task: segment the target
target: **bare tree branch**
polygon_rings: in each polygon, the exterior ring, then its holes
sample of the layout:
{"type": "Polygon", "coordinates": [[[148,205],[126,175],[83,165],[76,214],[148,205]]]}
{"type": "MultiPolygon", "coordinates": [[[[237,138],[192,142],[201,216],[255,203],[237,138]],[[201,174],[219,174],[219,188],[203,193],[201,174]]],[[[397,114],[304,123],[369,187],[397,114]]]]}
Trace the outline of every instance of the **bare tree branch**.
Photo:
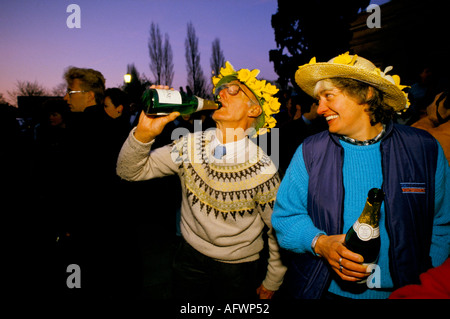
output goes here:
{"type": "Polygon", "coordinates": [[[148,43],[149,54],[150,58],[150,69],[155,79],[155,83],[161,84],[162,77],[161,79],[162,72],[163,56],[162,47],[162,38],[160,30],[158,25],[156,25],[152,22],[150,29],[150,35],[148,43]]]}
{"type": "Polygon", "coordinates": [[[212,43],[212,55],[210,60],[210,64],[212,72],[215,75],[219,74],[220,70],[220,68],[224,66],[225,64],[225,58],[220,46],[220,42],[219,38],[216,38],[212,43]]]}
{"type": "Polygon", "coordinates": [[[188,74],[187,82],[193,93],[195,95],[202,97],[206,97],[209,95],[207,91],[207,86],[205,78],[200,63],[200,56],[198,44],[198,39],[196,35],[195,29],[191,21],[187,26],[187,37],[185,41],[185,55],[187,64],[186,67],[188,74]]]}
{"type": "Polygon", "coordinates": [[[171,46],[169,41],[169,37],[167,33],[165,35],[165,40],[163,50],[163,74],[164,84],[169,85],[167,86],[172,86],[174,75],[173,54],[171,46]]]}

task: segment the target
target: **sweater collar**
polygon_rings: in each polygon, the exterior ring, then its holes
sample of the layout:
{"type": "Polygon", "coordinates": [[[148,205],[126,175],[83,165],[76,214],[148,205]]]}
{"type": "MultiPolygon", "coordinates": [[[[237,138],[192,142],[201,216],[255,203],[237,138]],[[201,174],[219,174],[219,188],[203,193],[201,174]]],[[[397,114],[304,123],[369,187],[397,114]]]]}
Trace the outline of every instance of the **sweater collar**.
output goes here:
{"type": "MultiPolygon", "coordinates": [[[[386,124],[383,124],[383,129],[381,133],[379,133],[383,135],[374,142],[370,144],[372,144],[384,139],[386,137],[390,135],[393,129],[394,125],[393,121],[391,121],[386,124]]],[[[332,133],[329,133],[332,140],[332,141],[338,145],[340,145],[339,140],[341,139],[341,135],[336,134],[332,133]]],[[[379,136],[375,137],[376,138],[379,136]]]]}
{"type": "Polygon", "coordinates": [[[382,129],[382,131],[375,137],[371,139],[363,141],[361,141],[342,135],[339,138],[344,141],[351,144],[359,146],[365,146],[374,144],[381,140],[384,136],[386,132],[386,126],[387,125],[383,124],[382,129]]]}
{"type": "Polygon", "coordinates": [[[246,137],[234,142],[223,144],[220,143],[218,138],[214,133],[211,138],[210,149],[211,155],[214,155],[214,149],[219,145],[223,145],[226,149],[226,155],[221,159],[224,161],[231,161],[229,160],[241,162],[243,157],[245,160],[245,155],[248,150],[249,145],[251,141],[246,137]]]}

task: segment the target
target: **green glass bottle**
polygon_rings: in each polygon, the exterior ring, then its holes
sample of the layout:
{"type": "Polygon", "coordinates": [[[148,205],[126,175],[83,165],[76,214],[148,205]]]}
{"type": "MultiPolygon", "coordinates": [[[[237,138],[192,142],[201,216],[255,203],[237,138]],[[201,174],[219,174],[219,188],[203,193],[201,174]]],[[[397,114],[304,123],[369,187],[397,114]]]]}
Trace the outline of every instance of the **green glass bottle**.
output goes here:
{"type": "Polygon", "coordinates": [[[182,92],[173,90],[155,89],[147,89],[143,94],[142,98],[144,105],[144,110],[147,115],[167,115],[176,111],[183,115],[185,115],[204,110],[215,110],[219,108],[219,105],[213,101],[200,98],[196,96],[189,96],[182,92]]]}
{"type": "Polygon", "coordinates": [[[381,204],[384,199],[384,192],[380,189],[374,188],[369,191],[365,206],[361,214],[358,219],[348,231],[345,238],[345,246],[350,250],[363,256],[365,266],[376,262],[378,258],[381,243],[379,225],[381,204]]]}

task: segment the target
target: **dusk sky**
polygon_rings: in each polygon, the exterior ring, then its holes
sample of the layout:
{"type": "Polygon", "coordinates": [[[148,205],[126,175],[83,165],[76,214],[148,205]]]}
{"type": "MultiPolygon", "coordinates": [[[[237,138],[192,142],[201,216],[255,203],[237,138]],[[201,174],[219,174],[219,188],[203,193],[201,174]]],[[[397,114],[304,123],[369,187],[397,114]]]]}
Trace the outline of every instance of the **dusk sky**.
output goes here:
{"type": "Polygon", "coordinates": [[[3,1],[0,5],[0,92],[10,102],[7,92],[15,88],[17,81],[36,81],[50,90],[63,82],[63,72],[68,66],[87,67],[99,70],[106,77],[106,87],[115,87],[123,84],[123,76],[126,72],[128,64],[134,63],[138,71],[144,74],[153,81],[154,79],[149,67],[150,60],[148,50],[149,29],[152,22],[158,24],[163,35],[167,32],[172,47],[175,76],[173,87],[185,86],[187,81],[184,41],[185,43],[188,22],[192,22],[199,40],[201,62],[205,76],[210,77],[211,46],[214,39],[219,37],[224,56],[237,68],[261,69],[260,78],[276,80],[277,76],[269,59],[269,50],[276,48],[273,29],[271,25],[271,16],[277,12],[277,0],[230,0],[226,1],[206,0],[40,0],[3,1]],[[70,4],[77,4],[81,10],[81,28],[69,28],[65,22],[72,12],[65,12],[70,4]]]}

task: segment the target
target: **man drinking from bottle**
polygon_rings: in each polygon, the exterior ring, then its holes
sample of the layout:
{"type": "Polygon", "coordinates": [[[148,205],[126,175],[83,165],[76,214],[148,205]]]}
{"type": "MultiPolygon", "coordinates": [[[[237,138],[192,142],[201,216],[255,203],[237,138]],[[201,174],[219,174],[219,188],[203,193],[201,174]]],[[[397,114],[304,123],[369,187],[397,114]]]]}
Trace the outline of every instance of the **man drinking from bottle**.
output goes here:
{"type": "Polygon", "coordinates": [[[243,69],[236,72],[228,61],[218,76],[213,78],[214,92],[222,107],[213,113],[217,129],[189,134],[169,145],[153,150],[151,146],[166,124],[175,119],[180,113],[175,112],[163,117],[154,117],[141,114],[139,124],[131,132],[120,153],[117,165],[117,173],[122,178],[131,181],[137,181],[177,174],[181,180],[182,194],[181,220],[180,225],[183,240],[174,260],[174,297],[185,299],[229,299],[252,298],[258,294],[260,298],[270,298],[281,285],[286,268],[281,263],[278,244],[271,227],[271,215],[280,180],[274,165],[262,149],[247,138],[248,134],[261,133],[275,125],[275,120],[270,116],[278,111],[280,105],[274,95],[278,90],[272,85],[255,78],[260,71],[243,69]],[[264,244],[262,232],[267,225],[269,259],[265,277],[262,282],[256,282],[259,254],[264,244]]]}

